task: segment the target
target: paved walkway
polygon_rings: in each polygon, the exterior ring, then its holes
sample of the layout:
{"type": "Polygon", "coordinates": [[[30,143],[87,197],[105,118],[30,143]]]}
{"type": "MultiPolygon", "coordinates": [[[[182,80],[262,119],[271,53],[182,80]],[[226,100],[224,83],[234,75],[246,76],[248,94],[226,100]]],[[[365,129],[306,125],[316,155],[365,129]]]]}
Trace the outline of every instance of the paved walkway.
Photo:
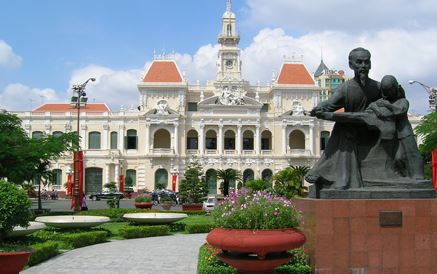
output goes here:
{"type": "Polygon", "coordinates": [[[28,274],[44,274],[53,273],[60,274],[64,273],[73,274],[98,274],[102,273],[145,274],[196,274],[197,268],[198,251],[200,246],[206,242],[206,234],[177,234],[175,235],[116,241],[90,246],[69,251],[19,273],[28,274]]]}

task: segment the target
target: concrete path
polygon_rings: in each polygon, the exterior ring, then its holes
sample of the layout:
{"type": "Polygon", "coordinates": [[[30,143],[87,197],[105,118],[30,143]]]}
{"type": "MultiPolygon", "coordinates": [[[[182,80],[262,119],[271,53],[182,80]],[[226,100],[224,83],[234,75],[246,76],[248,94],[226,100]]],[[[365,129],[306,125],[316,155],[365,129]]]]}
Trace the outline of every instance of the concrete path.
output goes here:
{"type": "Polygon", "coordinates": [[[105,273],[142,274],[196,274],[197,268],[198,251],[200,246],[206,242],[206,234],[177,234],[175,235],[116,241],[90,246],[69,251],[47,261],[19,273],[28,274],[44,274],[53,273],[60,274],[64,273],[73,274],[101,274],[105,273]]]}

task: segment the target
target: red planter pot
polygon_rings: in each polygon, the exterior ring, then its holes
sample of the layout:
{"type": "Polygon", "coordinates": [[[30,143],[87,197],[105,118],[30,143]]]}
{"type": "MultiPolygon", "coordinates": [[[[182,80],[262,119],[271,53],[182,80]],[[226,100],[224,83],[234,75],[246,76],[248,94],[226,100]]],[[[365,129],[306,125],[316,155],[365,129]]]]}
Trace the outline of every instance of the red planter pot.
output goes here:
{"type": "Polygon", "coordinates": [[[153,204],[153,202],[135,202],[135,207],[138,208],[152,208],[153,204]]]}
{"type": "Polygon", "coordinates": [[[203,209],[203,204],[183,204],[182,206],[182,210],[185,211],[199,211],[203,209]]]}
{"type": "Polygon", "coordinates": [[[249,229],[232,229],[216,228],[207,235],[207,241],[210,245],[223,250],[223,251],[227,251],[243,253],[250,253],[257,254],[261,259],[269,253],[278,253],[297,248],[303,245],[306,240],[304,235],[300,230],[291,228],[287,229],[251,230],[249,229]]]}
{"type": "Polygon", "coordinates": [[[3,274],[18,274],[24,267],[27,263],[29,259],[29,257],[31,253],[30,251],[20,251],[18,252],[0,252],[0,264],[1,268],[0,272],[3,274]]]}

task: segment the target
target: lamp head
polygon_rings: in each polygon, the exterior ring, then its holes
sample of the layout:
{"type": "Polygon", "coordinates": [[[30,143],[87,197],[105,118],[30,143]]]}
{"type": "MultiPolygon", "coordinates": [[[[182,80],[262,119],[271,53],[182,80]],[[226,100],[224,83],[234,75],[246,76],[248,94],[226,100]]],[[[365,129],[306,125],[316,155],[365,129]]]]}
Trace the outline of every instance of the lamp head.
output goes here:
{"type": "Polygon", "coordinates": [[[90,78],[90,80],[94,82],[96,79],[94,78],[90,78]]]}
{"type": "Polygon", "coordinates": [[[410,80],[408,81],[410,85],[411,84],[412,84],[416,82],[415,80],[410,80]]]}

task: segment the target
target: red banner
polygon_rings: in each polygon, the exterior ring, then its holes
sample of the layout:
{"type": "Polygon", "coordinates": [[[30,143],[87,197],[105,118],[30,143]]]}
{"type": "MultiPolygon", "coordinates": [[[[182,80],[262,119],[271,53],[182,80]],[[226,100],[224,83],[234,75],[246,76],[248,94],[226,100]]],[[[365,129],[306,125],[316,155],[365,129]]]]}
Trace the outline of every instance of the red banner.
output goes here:
{"type": "Polygon", "coordinates": [[[433,150],[432,155],[432,181],[434,189],[436,189],[437,187],[437,147],[433,150]]]}
{"type": "Polygon", "coordinates": [[[71,204],[71,208],[75,208],[75,195],[74,197],[76,186],[77,188],[76,183],[80,184],[78,185],[79,190],[79,200],[78,198],[79,204],[79,208],[80,208],[82,204],[83,190],[83,151],[79,151],[74,153],[74,171],[73,176],[72,193],[73,195],[71,204]]]}
{"type": "Polygon", "coordinates": [[[172,175],[172,191],[175,192],[176,190],[177,175],[172,175]]]}
{"type": "Polygon", "coordinates": [[[124,192],[124,175],[120,175],[119,178],[119,190],[120,192],[124,192]]]}

